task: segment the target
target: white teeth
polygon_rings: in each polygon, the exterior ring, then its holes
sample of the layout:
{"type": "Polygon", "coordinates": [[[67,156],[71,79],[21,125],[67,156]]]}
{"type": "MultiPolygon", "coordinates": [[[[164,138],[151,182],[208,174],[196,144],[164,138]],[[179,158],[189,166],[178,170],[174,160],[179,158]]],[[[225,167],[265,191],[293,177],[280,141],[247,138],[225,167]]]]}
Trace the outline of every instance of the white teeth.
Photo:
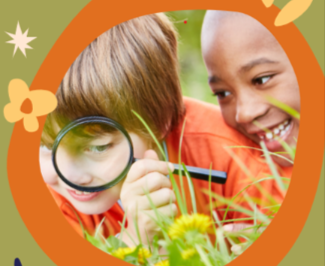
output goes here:
{"type": "MultiPolygon", "coordinates": [[[[274,128],[273,129],[273,130],[266,133],[265,136],[267,140],[276,139],[278,137],[283,137],[288,130],[289,130],[290,126],[289,120],[286,120],[286,121],[279,125],[278,127],[274,128]]],[[[262,141],[264,139],[264,135],[259,135],[259,137],[262,141]]]]}
{"type": "Polygon", "coordinates": [[[74,194],[80,195],[84,194],[87,195],[91,193],[92,192],[87,192],[77,191],[78,190],[74,191],[76,193],[74,194]]]}
{"type": "Polygon", "coordinates": [[[268,139],[272,139],[273,138],[273,134],[271,132],[267,132],[269,133],[266,133],[266,138],[268,139]]]}
{"type": "Polygon", "coordinates": [[[277,128],[276,128],[273,130],[274,134],[279,134],[280,132],[281,131],[277,128]]]}

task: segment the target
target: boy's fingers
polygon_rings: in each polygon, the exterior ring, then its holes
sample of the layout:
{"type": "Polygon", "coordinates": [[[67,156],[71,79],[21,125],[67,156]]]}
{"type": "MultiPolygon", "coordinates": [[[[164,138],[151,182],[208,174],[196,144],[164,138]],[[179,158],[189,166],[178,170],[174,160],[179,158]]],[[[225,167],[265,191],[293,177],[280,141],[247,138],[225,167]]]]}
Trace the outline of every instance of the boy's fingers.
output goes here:
{"type": "MultiPolygon", "coordinates": [[[[223,230],[227,231],[228,232],[238,232],[242,231],[248,233],[252,233],[256,230],[254,228],[250,228],[254,226],[254,225],[246,223],[235,223],[231,224],[228,224],[223,226],[223,230]]],[[[262,233],[264,231],[265,227],[260,227],[257,231],[260,233],[262,233]]]]}
{"type": "Polygon", "coordinates": [[[146,159],[160,160],[159,159],[159,158],[157,154],[154,150],[147,150],[146,152],[145,150],[144,157],[146,159]]]}
{"type": "Polygon", "coordinates": [[[237,232],[252,226],[251,224],[243,223],[231,223],[233,224],[228,224],[223,226],[223,230],[227,231],[228,232],[237,232]]]}
{"type": "MultiPolygon", "coordinates": [[[[160,215],[170,217],[175,217],[177,215],[178,211],[177,205],[174,203],[172,204],[167,205],[157,208],[157,212],[158,211],[160,215]]],[[[153,217],[156,217],[156,213],[155,215],[154,210],[148,212],[152,212],[153,217]]]]}
{"type": "Polygon", "coordinates": [[[148,195],[141,196],[139,202],[141,205],[141,209],[144,210],[151,210],[152,208],[151,204],[148,198],[149,195],[151,201],[153,205],[157,208],[164,206],[168,206],[171,202],[172,205],[176,200],[176,197],[174,191],[170,189],[166,188],[164,188],[154,192],[147,196],[148,195]]]}
{"type": "MultiPolygon", "coordinates": [[[[231,251],[236,255],[238,256],[239,255],[244,251],[245,247],[245,246],[240,244],[236,244],[231,247],[231,251]]],[[[242,243],[245,244],[247,243],[242,243]]]]}
{"type": "Polygon", "coordinates": [[[158,190],[164,188],[171,188],[171,181],[165,176],[157,172],[152,172],[141,178],[137,180],[132,183],[129,183],[123,192],[123,193],[127,193],[128,196],[135,195],[146,195],[146,193],[150,193],[158,190]]]}
{"type": "MultiPolygon", "coordinates": [[[[174,202],[173,204],[169,204],[158,208],[156,210],[159,214],[160,215],[166,217],[175,217],[178,213],[178,208],[176,204],[174,202]]],[[[152,220],[152,222],[155,223],[153,219],[157,219],[155,210],[143,210],[145,216],[146,215],[150,220],[150,224],[152,220]]],[[[154,225],[154,227],[157,227],[157,225],[154,225]]]]}
{"type": "Polygon", "coordinates": [[[172,164],[161,161],[150,159],[141,159],[133,164],[129,172],[125,181],[125,183],[131,183],[152,172],[158,172],[164,175],[168,175],[169,171],[168,172],[168,167],[172,172],[174,168],[172,164]]]}

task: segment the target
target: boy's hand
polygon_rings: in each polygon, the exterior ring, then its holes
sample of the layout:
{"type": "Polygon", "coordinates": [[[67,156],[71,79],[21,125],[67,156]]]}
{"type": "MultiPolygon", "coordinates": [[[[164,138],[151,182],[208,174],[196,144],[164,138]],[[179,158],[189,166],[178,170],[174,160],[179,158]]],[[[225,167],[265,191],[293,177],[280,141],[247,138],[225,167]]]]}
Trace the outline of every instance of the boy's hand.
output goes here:
{"type": "MultiPolygon", "coordinates": [[[[156,218],[155,213],[150,204],[146,191],[148,192],[150,197],[158,212],[159,212],[164,216],[174,216],[177,214],[176,197],[171,187],[171,181],[165,176],[168,175],[168,166],[171,171],[174,171],[173,165],[159,160],[157,154],[152,149],[145,152],[144,158],[134,163],[131,168],[123,184],[120,197],[127,216],[128,226],[126,229],[129,234],[138,245],[140,242],[137,235],[137,231],[135,227],[134,221],[136,218],[142,243],[145,244],[150,244],[159,229],[156,223],[151,217],[156,218]]],[[[134,244],[125,232],[122,239],[128,246],[134,246],[134,244]]]]}
{"type": "MultiPolygon", "coordinates": [[[[252,224],[244,223],[231,223],[233,224],[228,224],[223,226],[223,230],[227,232],[240,232],[253,233],[255,229],[251,229],[249,228],[253,226],[252,224]]],[[[233,253],[238,256],[239,255],[247,248],[247,242],[242,242],[244,243],[236,244],[234,245],[230,248],[233,253]]],[[[260,233],[262,233],[265,229],[265,227],[260,227],[257,231],[260,233]]]]}

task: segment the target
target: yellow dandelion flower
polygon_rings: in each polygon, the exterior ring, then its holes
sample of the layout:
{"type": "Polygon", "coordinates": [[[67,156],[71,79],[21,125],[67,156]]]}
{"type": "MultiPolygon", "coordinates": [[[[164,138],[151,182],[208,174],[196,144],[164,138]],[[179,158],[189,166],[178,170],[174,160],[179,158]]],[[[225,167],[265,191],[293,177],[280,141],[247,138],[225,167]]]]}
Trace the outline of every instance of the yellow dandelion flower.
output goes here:
{"type": "Polygon", "coordinates": [[[192,257],[197,253],[195,249],[193,248],[192,248],[182,251],[181,255],[184,260],[186,260],[192,257]]]}
{"type": "Polygon", "coordinates": [[[145,248],[141,248],[138,253],[138,261],[140,264],[144,264],[145,263],[145,259],[149,258],[152,255],[149,250],[145,248]]]}
{"type": "Polygon", "coordinates": [[[134,253],[135,247],[129,248],[131,247],[126,247],[124,248],[119,248],[110,254],[113,256],[118,258],[122,260],[124,260],[125,256],[126,256],[132,253],[133,251],[134,253]]]}
{"type": "Polygon", "coordinates": [[[163,260],[165,261],[161,261],[153,265],[156,266],[169,266],[169,261],[167,260],[163,260]]]}
{"type": "MultiPolygon", "coordinates": [[[[135,247],[129,248],[131,247],[127,247],[125,248],[120,248],[111,253],[111,255],[118,258],[122,260],[124,260],[126,256],[134,252],[136,248],[135,247]]],[[[140,248],[138,252],[138,261],[140,264],[144,264],[145,263],[145,259],[149,258],[152,255],[148,249],[144,248],[140,248]]]]}
{"type": "Polygon", "coordinates": [[[185,233],[189,231],[198,231],[198,232],[203,234],[209,232],[213,222],[209,216],[202,214],[193,214],[191,215],[183,215],[175,220],[175,221],[170,227],[168,231],[168,235],[173,239],[180,238],[184,237],[185,233]]]}

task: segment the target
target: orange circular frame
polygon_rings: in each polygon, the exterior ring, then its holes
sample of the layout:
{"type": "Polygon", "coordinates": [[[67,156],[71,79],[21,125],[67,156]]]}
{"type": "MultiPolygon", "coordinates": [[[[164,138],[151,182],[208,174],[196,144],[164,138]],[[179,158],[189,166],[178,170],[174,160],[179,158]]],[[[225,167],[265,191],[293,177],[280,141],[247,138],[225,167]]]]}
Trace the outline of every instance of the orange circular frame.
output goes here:
{"type": "MultiPolygon", "coordinates": [[[[247,14],[255,18],[268,28],[280,43],[286,52],[295,70],[300,87],[301,99],[301,119],[298,145],[293,175],[290,187],[281,208],[271,224],[254,244],[229,265],[278,265],[295,242],[305,223],[312,205],[320,176],[324,146],[324,76],[311,49],[302,35],[293,23],[280,27],[275,27],[274,22],[279,10],[275,5],[268,9],[263,5],[262,0],[248,1],[239,0],[225,1],[207,0],[197,1],[193,3],[188,1],[162,1],[156,2],[140,0],[136,1],[102,1],[96,0],[90,2],[72,21],[61,35],[47,56],[34,79],[30,89],[45,89],[55,93],[64,75],[74,60],[84,49],[91,42],[98,36],[112,27],[127,20],[147,14],[168,11],[198,9],[211,9],[235,11],[247,14]]],[[[39,146],[42,129],[46,118],[42,116],[39,120],[41,127],[37,132],[32,134],[25,131],[21,122],[17,123],[14,128],[8,154],[8,173],[11,190],[18,210],[26,226],[38,244],[53,262],[58,265],[101,265],[105,263],[115,265],[129,265],[129,264],[106,254],[85,241],[80,241],[80,237],[73,231],[60,212],[45,185],[41,176],[39,165],[39,146]]]]}

